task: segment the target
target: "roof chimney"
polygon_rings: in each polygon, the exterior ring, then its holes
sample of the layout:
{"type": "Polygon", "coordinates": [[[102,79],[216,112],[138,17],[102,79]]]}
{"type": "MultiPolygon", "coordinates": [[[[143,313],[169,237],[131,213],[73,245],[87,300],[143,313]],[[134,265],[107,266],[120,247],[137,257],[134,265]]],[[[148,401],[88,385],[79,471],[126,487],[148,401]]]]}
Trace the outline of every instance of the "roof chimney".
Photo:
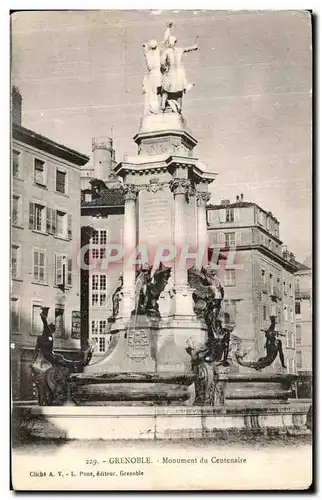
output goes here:
{"type": "Polygon", "coordinates": [[[94,178],[99,179],[105,182],[114,182],[118,179],[114,171],[115,159],[115,152],[113,148],[113,139],[110,137],[94,137],[92,140],[93,164],[94,172],[94,178]]]}
{"type": "Polygon", "coordinates": [[[243,193],[241,193],[240,196],[241,201],[243,201],[243,197],[244,197],[243,193]]]}
{"type": "Polygon", "coordinates": [[[240,201],[239,200],[239,195],[237,195],[236,198],[236,202],[240,201]]]}
{"type": "Polygon", "coordinates": [[[21,125],[22,119],[21,120],[22,110],[22,97],[18,88],[14,86],[12,88],[11,98],[12,100],[11,104],[12,122],[15,124],[21,125]]]}

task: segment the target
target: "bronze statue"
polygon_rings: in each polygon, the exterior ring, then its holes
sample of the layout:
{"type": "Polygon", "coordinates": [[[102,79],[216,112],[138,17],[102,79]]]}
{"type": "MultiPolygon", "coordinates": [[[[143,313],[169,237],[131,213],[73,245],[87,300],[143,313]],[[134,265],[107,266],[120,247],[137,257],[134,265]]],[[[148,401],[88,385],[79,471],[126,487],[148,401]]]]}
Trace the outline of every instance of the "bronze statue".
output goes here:
{"type": "Polygon", "coordinates": [[[209,266],[203,267],[199,270],[195,267],[190,268],[188,271],[188,280],[189,284],[194,290],[193,294],[194,306],[194,310],[196,315],[204,320],[207,326],[209,334],[214,334],[215,330],[215,322],[219,314],[224,296],[224,289],[215,271],[209,266]]]}
{"type": "Polygon", "coordinates": [[[115,322],[116,319],[119,313],[120,303],[122,299],[123,293],[123,276],[121,275],[119,279],[119,282],[112,296],[112,308],[113,306],[112,312],[112,316],[107,319],[111,323],[115,322]]]}
{"type": "Polygon", "coordinates": [[[152,267],[148,263],[144,263],[136,272],[135,293],[135,306],[133,312],[132,310],[132,315],[136,315],[145,314],[147,305],[147,290],[148,285],[151,281],[151,273],[152,267]]]}
{"type": "Polygon", "coordinates": [[[265,333],[266,341],[265,346],[266,352],[266,356],[260,358],[256,361],[244,361],[243,359],[246,354],[242,355],[240,353],[236,353],[236,359],[239,364],[246,367],[252,368],[256,370],[260,370],[271,365],[279,354],[281,364],[284,369],[286,368],[285,364],[282,341],[277,337],[285,335],[278,333],[280,332],[275,331],[276,323],[276,316],[270,316],[271,322],[269,327],[265,333]]]}
{"type": "Polygon", "coordinates": [[[159,267],[151,277],[152,266],[145,264],[138,270],[136,280],[135,304],[135,308],[132,312],[132,315],[145,315],[153,317],[160,317],[158,301],[161,294],[166,286],[171,273],[171,268],[167,268],[161,262],[159,267]]]}
{"type": "Polygon", "coordinates": [[[39,405],[43,406],[60,405],[67,401],[68,395],[68,378],[71,373],[77,373],[82,372],[84,367],[88,365],[92,356],[92,348],[89,344],[85,350],[80,352],[77,360],[68,360],[61,355],[53,351],[53,337],[55,330],[55,325],[47,323],[47,319],[49,308],[44,306],[40,315],[43,323],[43,334],[37,338],[34,360],[31,366],[33,379],[37,389],[39,405]]]}

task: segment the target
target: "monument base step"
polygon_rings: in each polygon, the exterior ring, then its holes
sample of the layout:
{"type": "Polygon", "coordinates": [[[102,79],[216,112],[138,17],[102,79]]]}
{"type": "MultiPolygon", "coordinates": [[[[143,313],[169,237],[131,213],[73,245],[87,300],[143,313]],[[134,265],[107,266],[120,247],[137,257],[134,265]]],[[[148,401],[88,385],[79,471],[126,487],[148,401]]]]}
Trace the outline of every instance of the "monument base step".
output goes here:
{"type": "Polygon", "coordinates": [[[298,435],[309,434],[307,416],[310,406],[309,402],[300,403],[293,401],[286,404],[267,405],[261,408],[255,406],[226,406],[222,407],[196,406],[159,407],[143,406],[106,406],[86,407],[66,406],[54,407],[24,406],[14,405],[13,412],[13,435],[24,434],[35,437],[51,439],[80,440],[151,440],[174,439],[202,439],[206,438],[219,439],[236,439],[253,435],[298,435]]]}

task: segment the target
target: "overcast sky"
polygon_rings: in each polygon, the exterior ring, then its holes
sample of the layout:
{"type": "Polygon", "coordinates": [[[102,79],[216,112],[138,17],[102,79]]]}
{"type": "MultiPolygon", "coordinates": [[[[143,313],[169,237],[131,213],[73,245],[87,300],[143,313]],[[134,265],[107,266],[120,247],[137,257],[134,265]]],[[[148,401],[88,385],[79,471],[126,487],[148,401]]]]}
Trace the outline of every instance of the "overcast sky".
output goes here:
{"type": "Polygon", "coordinates": [[[199,51],[185,55],[185,65],[189,80],[196,86],[184,99],[184,113],[190,129],[199,142],[195,150],[197,156],[213,171],[219,174],[212,188],[212,203],[219,203],[223,198],[233,200],[243,191],[245,200],[256,202],[279,219],[282,239],[301,261],[311,252],[311,27],[308,13],[297,11],[153,11],[80,11],[76,12],[30,12],[14,14],[12,20],[12,79],[23,95],[23,125],[77,150],[91,154],[91,136],[110,135],[112,125],[117,160],[122,160],[125,154],[135,154],[137,148],[131,139],[138,130],[143,104],[141,82],[145,71],[142,44],[152,38],[162,39],[166,21],[175,21],[173,31],[180,45],[194,44],[198,35],[199,51]]]}

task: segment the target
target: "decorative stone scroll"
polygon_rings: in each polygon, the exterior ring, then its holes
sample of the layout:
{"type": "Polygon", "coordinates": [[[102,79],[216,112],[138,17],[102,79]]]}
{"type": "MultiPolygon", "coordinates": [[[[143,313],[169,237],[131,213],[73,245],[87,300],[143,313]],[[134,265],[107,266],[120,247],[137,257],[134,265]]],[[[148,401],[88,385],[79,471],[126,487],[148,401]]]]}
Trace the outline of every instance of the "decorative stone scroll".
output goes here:
{"type": "Polygon", "coordinates": [[[206,206],[211,197],[211,193],[205,192],[196,192],[197,206],[206,206]]]}
{"type": "Polygon", "coordinates": [[[190,197],[194,195],[195,195],[195,189],[192,185],[190,180],[186,179],[174,178],[169,183],[170,190],[171,190],[175,197],[177,195],[184,194],[186,197],[187,201],[189,201],[190,197]]]}
{"type": "Polygon", "coordinates": [[[149,353],[149,341],[147,331],[143,329],[131,329],[128,334],[128,343],[129,349],[127,353],[128,357],[129,357],[133,360],[138,362],[148,357],[149,353]]]}
{"type": "Polygon", "coordinates": [[[138,186],[131,184],[125,184],[122,186],[122,190],[124,194],[125,201],[135,201],[139,190],[138,186]]]}
{"type": "Polygon", "coordinates": [[[149,183],[150,184],[146,186],[146,190],[149,192],[151,192],[155,193],[163,190],[163,185],[166,183],[160,183],[159,179],[157,178],[152,178],[154,179],[150,179],[149,183]]]}

